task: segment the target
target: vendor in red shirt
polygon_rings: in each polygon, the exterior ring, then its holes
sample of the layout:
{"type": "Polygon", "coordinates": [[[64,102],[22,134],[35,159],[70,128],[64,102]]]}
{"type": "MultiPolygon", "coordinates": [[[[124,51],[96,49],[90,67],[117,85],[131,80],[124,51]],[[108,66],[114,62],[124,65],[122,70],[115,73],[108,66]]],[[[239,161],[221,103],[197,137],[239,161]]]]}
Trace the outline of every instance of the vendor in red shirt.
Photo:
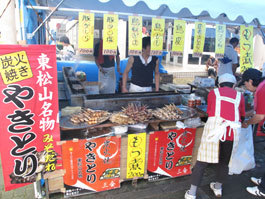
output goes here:
{"type": "Polygon", "coordinates": [[[185,195],[185,199],[195,199],[197,188],[200,185],[203,175],[205,169],[209,163],[217,163],[216,177],[216,181],[209,184],[216,197],[222,197],[222,185],[228,175],[228,166],[232,159],[233,153],[233,149],[237,147],[241,124],[241,120],[243,120],[245,115],[245,105],[244,98],[241,93],[237,92],[234,88],[236,81],[235,77],[231,74],[225,73],[219,77],[219,88],[211,90],[208,96],[208,108],[207,106],[208,119],[205,125],[198,152],[197,161],[193,169],[191,179],[191,186],[185,195]]]}
{"type": "MultiPolygon", "coordinates": [[[[244,84],[247,90],[248,90],[254,93],[254,109],[255,113],[252,117],[252,118],[244,122],[242,125],[243,128],[247,128],[249,125],[254,124],[259,124],[258,126],[258,130],[260,129],[261,131],[265,133],[264,131],[265,115],[265,77],[262,77],[262,72],[256,69],[250,68],[245,71],[242,76],[242,80],[240,84],[238,85],[244,84]]],[[[251,194],[257,196],[261,196],[265,197],[265,173],[262,178],[259,178],[251,177],[251,181],[258,186],[251,187],[247,187],[247,191],[251,194]]]]}

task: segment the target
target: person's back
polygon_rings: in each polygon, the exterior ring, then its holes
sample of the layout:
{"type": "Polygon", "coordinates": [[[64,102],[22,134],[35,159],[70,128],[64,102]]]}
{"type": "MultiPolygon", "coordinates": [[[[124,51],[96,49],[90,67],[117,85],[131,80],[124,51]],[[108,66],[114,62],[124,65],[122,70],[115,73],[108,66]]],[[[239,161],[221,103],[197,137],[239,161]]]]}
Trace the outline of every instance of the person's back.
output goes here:
{"type": "MultiPolygon", "coordinates": [[[[235,120],[234,113],[234,108],[233,104],[226,101],[222,101],[221,104],[221,106],[223,106],[227,108],[222,112],[221,113],[221,117],[228,120],[233,121],[235,120]],[[228,110],[230,111],[227,111],[228,110]]],[[[208,110],[207,108],[208,117],[216,116],[215,115],[215,113],[216,97],[213,89],[208,95],[208,99],[210,99],[208,103],[208,110]]],[[[228,99],[233,99],[235,100],[237,95],[237,91],[235,89],[227,87],[220,87],[222,88],[218,88],[218,90],[220,94],[220,96],[230,98],[228,99]]]]}
{"type": "Polygon", "coordinates": [[[221,60],[220,58],[218,69],[218,76],[220,76],[223,74],[228,73],[234,75],[236,67],[238,66],[238,57],[237,53],[234,48],[238,45],[239,41],[237,38],[233,38],[229,41],[231,42],[225,47],[225,53],[223,58],[221,60]]]}

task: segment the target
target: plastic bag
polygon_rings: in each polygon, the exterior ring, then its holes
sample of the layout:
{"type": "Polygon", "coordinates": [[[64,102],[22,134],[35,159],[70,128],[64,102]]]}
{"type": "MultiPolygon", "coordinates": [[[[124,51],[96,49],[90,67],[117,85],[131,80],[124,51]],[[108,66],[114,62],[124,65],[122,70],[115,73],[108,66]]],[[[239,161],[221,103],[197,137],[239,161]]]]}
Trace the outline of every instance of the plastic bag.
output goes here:
{"type": "Polygon", "coordinates": [[[236,174],[241,174],[243,170],[244,171],[249,170],[255,167],[254,151],[253,140],[253,136],[252,129],[251,125],[247,128],[241,128],[240,134],[239,137],[239,141],[238,146],[233,157],[231,166],[230,164],[229,167],[229,175],[236,174]]]}

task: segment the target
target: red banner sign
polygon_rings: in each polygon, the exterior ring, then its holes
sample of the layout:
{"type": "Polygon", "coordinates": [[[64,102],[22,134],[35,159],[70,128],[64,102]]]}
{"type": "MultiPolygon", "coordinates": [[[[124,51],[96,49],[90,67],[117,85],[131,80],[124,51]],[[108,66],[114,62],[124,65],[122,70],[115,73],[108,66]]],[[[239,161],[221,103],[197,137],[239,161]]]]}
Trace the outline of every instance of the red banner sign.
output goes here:
{"type": "Polygon", "coordinates": [[[67,173],[64,176],[64,181],[66,189],[65,196],[74,196],[89,192],[97,192],[121,187],[120,186],[120,151],[121,137],[103,137],[105,138],[100,138],[85,140],[78,140],[77,142],[71,141],[66,141],[62,146],[63,166],[67,173]]]}
{"type": "Polygon", "coordinates": [[[0,96],[1,118],[0,122],[1,130],[0,138],[1,140],[0,150],[6,191],[14,189],[28,184],[34,182],[41,173],[51,172],[59,168],[57,158],[61,153],[60,147],[56,146],[56,141],[60,141],[60,135],[58,119],[58,94],[57,79],[56,50],[55,46],[41,45],[31,45],[27,46],[11,45],[1,45],[0,52],[0,96]]]}
{"type": "Polygon", "coordinates": [[[158,131],[150,134],[149,144],[148,165],[148,169],[149,180],[156,180],[160,178],[169,177],[175,177],[180,176],[187,175],[191,173],[191,169],[190,169],[192,154],[193,146],[195,141],[195,137],[196,129],[186,128],[188,129],[184,129],[176,130],[176,129],[165,131],[158,131]]]}

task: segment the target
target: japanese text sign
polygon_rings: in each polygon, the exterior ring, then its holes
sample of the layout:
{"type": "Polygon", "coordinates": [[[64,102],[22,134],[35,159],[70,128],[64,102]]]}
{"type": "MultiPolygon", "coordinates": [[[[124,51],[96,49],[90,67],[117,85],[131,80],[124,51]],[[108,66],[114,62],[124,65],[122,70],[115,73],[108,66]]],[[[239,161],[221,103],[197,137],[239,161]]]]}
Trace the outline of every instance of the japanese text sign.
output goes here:
{"type": "Polygon", "coordinates": [[[175,129],[166,131],[158,131],[150,134],[149,144],[148,161],[148,169],[147,167],[148,172],[149,180],[157,180],[158,178],[169,177],[175,177],[180,176],[187,175],[191,173],[191,169],[190,169],[192,154],[193,146],[195,142],[195,135],[196,129],[186,128],[188,129],[178,129],[180,130],[175,129]]]}
{"type": "Polygon", "coordinates": [[[118,31],[118,15],[110,14],[104,14],[103,31],[103,55],[116,55],[117,53],[117,49],[118,31]]]}
{"type": "Polygon", "coordinates": [[[142,51],[142,17],[140,16],[129,16],[129,50],[128,54],[133,56],[137,55],[141,55],[142,51]]]}
{"type": "Polygon", "coordinates": [[[143,177],[144,177],[145,161],[146,140],[146,133],[142,133],[138,134],[129,134],[128,137],[128,142],[127,161],[127,173],[126,178],[143,177]]]}
{"type": "Polygon", "coordinates": [[[195,22],[195,33],[193,49],[193,57],[198,57],[202,56],[203,51],[204,47],[205,40],[206,24],[203,22],[195,22]]]}
{"type": "Polygon", "coordinates": [[[247,27],[243,25],[241,25],[240,28],[240,70],[242,73],[249,68],[252,68],[253,66],[253,26],[249,26],[247,27]]]}
{"type": "Polygon", "coordinates": [[[11,190],[26,185],[35,181],[42,174],[53,171],[60,168],[59,163],[57,158],[61,153],[60,147],[55,144],[60,140],[60,136],[58,120],[58,94],[56,56],[56,48],[52,45],[32,45],[28,46],[8,45],[2,45],[0,51],[0,69],[1,73],[0,86],[0,103],[2,119],[0,121],[0,125],[2,128],[0,136],[1,142],[0,148],[3,165],[3,172],[6,190],[11,190]]]}
{"type": "Polygon", "coordinates": [[[174,56],[182,56],[183,54],[184,46],[185,34],[186,22],[182,20],[174,20],[173,37],[172,48],[171,55],[174,56]]]}
{"type": "Polygon", "coordinates": [[[150,54],[153,55],[160,55],[162,54],[163,46],[163,39],[165,28],[165,21],[164,19],[156,18],[152,18],[152,23],[151,40],[151,50],[150,54]]]}
{"type": "Polygon", "coordinates": [[[93,139],[73,141],[66,141],[62,146],[63,167],[66,171],[64,178],[64,182],[66,186],[66,196],[72,196],[84,193],[85,192],[97,192],[121,187],[120,186],[120,151],[121,137],[116,137],[105,137],[93,139]]]}
{"type": "Polygon", "coordinates": [[[79,15],[78,38],[78,46],[80,54],[93,54],[94,42],[94,13],[81,13],[80,11],[79,15]]]}
{"type": "Polygon", "coordinates": [[[25,51],[21,51],[17,52],[3,55],[0,56],[1,64],[1,76],[3,80],[6,85],[17,82],[27,79],[32,78],[33,75],[31,69],[27,55],[25,51]]]}
{"type": "Polygon", "coordinates": [[[216,24],[216,29],[215,46],[215,56],[216,58],[220,58],[224,56],[225,46],[226,30],[226,25],[220,24],[216,24]]]}

